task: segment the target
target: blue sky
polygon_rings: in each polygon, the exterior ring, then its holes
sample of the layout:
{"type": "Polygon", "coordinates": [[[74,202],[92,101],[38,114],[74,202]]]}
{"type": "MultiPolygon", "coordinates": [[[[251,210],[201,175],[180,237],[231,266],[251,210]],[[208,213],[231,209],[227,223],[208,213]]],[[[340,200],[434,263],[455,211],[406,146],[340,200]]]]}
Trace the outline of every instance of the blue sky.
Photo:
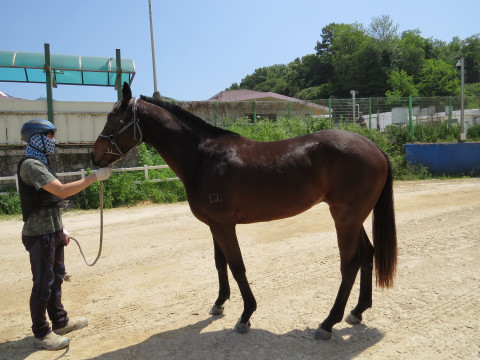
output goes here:
{"type": "MultiPolygon", "coordinates": [[[[331,23],[362,23],[367,27],[374,16],[389,15],[400,31],[419,29],[423,37],[450,42],[455,35],[463,39],[480,32],[478,21],[480,0],[434,1],[410,0],[394,1],[365,0],[361,1],[277,0],[207,1],[182,0],[170,1],[152,0],[158,89],[162,95],[185,101],[206,100],[261,67],[277,64],[287,64],[296,58],[313,53],[323,27],[331,23]]],[[[2,2],[0,12],[2,16],[0,50],[36,52],[43,52],[45,43],[50,43],[51,54],[115,57],[115,49],[119,48],[123,57],[135,60],[136,72],[132,85],[134,96],[154,94],[148,0],[84,0],[80,1],[62,0],[16,0],[2,2]]],[[[116,101],[116,92],[111,88],[59,85],[53,92],[54,99],[70,101],[116,101]]],[[[0,83],[0,90],[12,96],[34,100],[46,94],[45,84],[26,84],[0,83]]]]}

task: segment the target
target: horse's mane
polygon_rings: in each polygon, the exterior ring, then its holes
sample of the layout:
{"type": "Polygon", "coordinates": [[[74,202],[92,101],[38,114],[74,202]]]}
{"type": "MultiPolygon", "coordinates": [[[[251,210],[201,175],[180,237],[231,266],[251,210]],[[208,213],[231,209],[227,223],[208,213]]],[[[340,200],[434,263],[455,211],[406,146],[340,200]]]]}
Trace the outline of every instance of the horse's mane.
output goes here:
{"type": "Polygon", "coordinates": [[[152,104],[160,107],[166,110],[184,121],[187,126],[193,126],[198,129],[201,128],[208,132],[212,136],[219,136],[227,134],[239,135],[235,133],[212,125],[208,123],[199,117],[193,114],[179,106],[171,102],[153,98],[142,95],[141,94],[140,98],[145,101],[152,104]]]}

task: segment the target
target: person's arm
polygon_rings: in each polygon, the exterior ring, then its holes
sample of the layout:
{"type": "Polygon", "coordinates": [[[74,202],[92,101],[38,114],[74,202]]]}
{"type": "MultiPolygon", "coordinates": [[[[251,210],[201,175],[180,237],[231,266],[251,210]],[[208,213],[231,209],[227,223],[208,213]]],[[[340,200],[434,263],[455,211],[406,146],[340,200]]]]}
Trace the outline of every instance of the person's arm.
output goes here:
{"type": "Polygon", "coordinates": [[[87,187],[91,184],[97,179],[94,172],[86,177],[76,181],[64,184],[57,179],[56,179],[45,185],[42,188],[47,191],[64,199],[81,191],[87,187]]]}
{"type": "Polygon", "coordinates": [[[45,190],[64,199],[81,191],[90,185],[96,180],[104,181],[108,179],[111,173],[112,169],[111,167],[104,167],[106,168],[101,168],[94,173],[90,174],[86,177],[76,181],[65,184],[61,183],[58,179],[53,180],[42,187],[45,190]]]}

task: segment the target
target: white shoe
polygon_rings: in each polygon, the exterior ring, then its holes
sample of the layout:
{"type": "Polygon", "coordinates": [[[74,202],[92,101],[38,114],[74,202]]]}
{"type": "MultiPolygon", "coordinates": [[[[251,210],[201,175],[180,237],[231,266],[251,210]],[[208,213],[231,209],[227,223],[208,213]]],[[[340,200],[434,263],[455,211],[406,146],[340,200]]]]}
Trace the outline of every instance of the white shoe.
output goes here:
{"type": "Polygon", "coordinates": [[[55,334],[54,332],[50,332],[50,333],[46,335],[43,339],[40,339],[35,337],[34,340],[35,345],[41,348],[43,348],[47,350],[58,350],[64,348],[69,345],[69,338],[55,334]]]}
{"type": "Polygon", "coordinates": [[[86,327],[88,324],[88,318],[84,317],[80,317],[82,318],[70,319],[65,327],[53,330],[57,335],[63,335],[75,330],[77,330],[86,327]]]}

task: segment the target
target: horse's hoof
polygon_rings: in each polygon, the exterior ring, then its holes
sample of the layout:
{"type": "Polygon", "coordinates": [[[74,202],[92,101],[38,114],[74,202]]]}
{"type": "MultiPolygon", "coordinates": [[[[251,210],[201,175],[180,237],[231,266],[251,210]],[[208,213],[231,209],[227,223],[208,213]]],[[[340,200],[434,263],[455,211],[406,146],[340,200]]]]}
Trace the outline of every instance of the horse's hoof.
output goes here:
{"type": "Polygon", "coordinates": [[[243,323],[239,320],[235,326],[234,330],[238,333],[247,333],[249,330],[251,326],[251,325],[250,321],[247,321],[247,323],[243,323]]]}
{"type": "Polygon", "coordinates": [[[213,305],[209,313],[211,315],[219,315],[223,314],[224,308],[224,306],[219,306],[213,305]]]}
{"type": "Polygon", "coordinates": [[[361,323],[362,319],[358,317],[351,313],[350,313],[345,317],[345,321],[349,324],[352,325],[356,325],[361,323]]]}
{"type": "Polygon", "coordinates": [[[332,332],[327,331],[323,329],[320,327],[319,326],[315,333],[315,340],[329,340],[332,336],[332,332]]]}

